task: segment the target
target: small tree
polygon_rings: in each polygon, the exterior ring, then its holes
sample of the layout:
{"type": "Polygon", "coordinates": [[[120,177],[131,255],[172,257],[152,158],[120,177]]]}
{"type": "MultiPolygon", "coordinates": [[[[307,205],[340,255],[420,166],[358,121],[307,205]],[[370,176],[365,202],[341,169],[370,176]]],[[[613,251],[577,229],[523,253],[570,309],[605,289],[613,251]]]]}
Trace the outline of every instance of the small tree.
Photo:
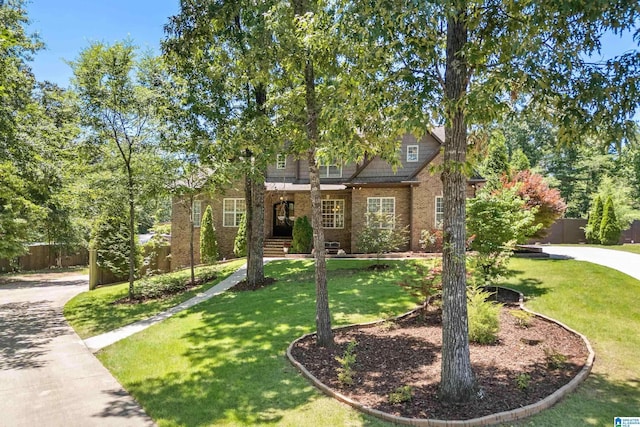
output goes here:
{"type": "Polygon", "coordinates": [[[539,228],[539,225],[534,225],[535,209],[525,209],[525,202],[517,196],[515,189],[506,189],[502,191],[491,192],[487,190],[481,190],[476,198],[469,199],[467,203],[467,233],[474,237],[471,243],[471,249],[478,252],[475,262],[482,280],[486,283],[491,283],[506,272],[506,265],[512,253],[516,243],[522,242],[539,228]]]}
{"type": "Polygon", "coordinates": [[[209,204],[204,213],[201,224],[200,237],[200,246],[201,262],[208,264],[214,263],[218,258],[218,246],[213,223],[213,217],[211,207],[209,204]]]}
{"type": "Polygon", "coordinates": [[[293,238],[291,246],[291,252],[296,253],[307,254],[311,252],[313,240],[313,229],[307,216],[297,217],[294,223],[293,230],[293,238]]]}
{"type": "Polygon", "coordinates": [[[584,230],[586,239],[588,243],[600,243],[600,230],[602,222],[603,212],[603,206],[602,201],[599,195],[596,195],[595,199],[593,200],[589,216],[587,225],[584,230]]]}
{"type": "MultiPolygon", "coordinates": [[[[103,212],[97,219],[94,224],[92,235],[93,239],[91,243],[97,254],[97,264],[99,267],[109,271],[119,278],[126,278],[129,272],[130,246],[131,237],[125,206],[107,206],[103,212]]],[[[133,258],[136,273],[141,263],[141,255],[138,245],[136,244],[133,258]]],[[[136,235],[133,240],[136,241],[136,235]]]]}
{"type": "Polygon", "coordinates": [[[246,222],[246,216],[247,215],[243,214],[240,221],[237,232],[234,242],[234,246],[233,250],[234,254],[238,257],[245,257],[247,254],[247,239],[246,235],[247,231],[246,222]]]}
{"type": "Polygon", "coordinates": [[[603,245],[613,245],[619,243],[621,233],[621,229],[617,219],[612,198],[608,197],[606,202],[604,205],[603,213],[600,231],[600,240],[603,245]]]}
{"type": "Polygon", "coordinates": [[[380,258],[382,253],[397,251],[408,242],[408,227],[400,228],[394,227],[395,221],[394,215],[377,213],[377,214],[367,213],[367,218],[364,229],[360,233],[356,242],[358,249],[364,253],[376,253],[376,265],[380,265],[380,258]]]}
{"type": "Polygon", "coordinates": [[[490,137],[487,153],[487,156],[484,165],[483,171],[487,178],[498,177],[505,175],[509,175],[510,171],[510,167],[507,147],[504,135],[501,131],[493,131],[490,137]]]}
{"type": "Polygon", "coordinates": [[[548,229],[555,221],[563,215],[566,209],[566,205],[557,189],[551,189],[545,181],[542,175],[534,173],[529,170],[518,171],[512,179],[502,176],[503,187],[508,188],[515,188],[517,196],[521,198],[525,203],[525,209],[534,210],[534,224],[540,225],[537,231],[527,237],[543,237],[544,230],[548,229]]]}
{"type": "Polygon", "coordinates": [[[531,164],[529,159],[522,149],[518,148],[517,150],[513,152],[510,162],[510,170],[517,172],[527,170],[531,168],[531,164]]]}

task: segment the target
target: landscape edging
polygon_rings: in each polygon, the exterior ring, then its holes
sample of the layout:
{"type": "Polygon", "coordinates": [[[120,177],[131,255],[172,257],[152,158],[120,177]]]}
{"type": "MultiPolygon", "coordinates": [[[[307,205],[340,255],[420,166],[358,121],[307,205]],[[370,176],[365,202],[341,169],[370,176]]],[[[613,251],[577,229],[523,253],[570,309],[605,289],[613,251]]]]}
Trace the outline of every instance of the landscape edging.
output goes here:
{"type": "MultiPolygon", "coordinates": [[[[460,426],[469,427],[484,426],[524,419],[551,407],[577,388],[588,376],[592,370],[595,354],[589,340],[582,334],[556,320],[528,309],[524,305],[523,294],[510,288],[503,287],[501,288],[520,293],[519,304],[520,308],[538,317],[554,323],[581,338],[585,344],[589,353],[584,366],[569,382],[550,395],[539,401],[523,407],[467,420],[446,420],[402,417],[394,415],[365,406],[334,390],[320,381],[292,356],[291,350],[296,343],[316,333],[314,332],[303,335],[292,342],[288,347],[286,353],[287,357],[292,364],[296,368],[318,388],[326,394],[363,412],[384,420],[399,424],[423,427],[437,427],[460,426]]],[[[372,326],[389,320],[380,320],[359,324],[353,324],[334,328],[334,330],[372,326]]],[[[419,307],[396,317],[392,320],[398,320],[411,314],[421,307],[419,307]]]]}

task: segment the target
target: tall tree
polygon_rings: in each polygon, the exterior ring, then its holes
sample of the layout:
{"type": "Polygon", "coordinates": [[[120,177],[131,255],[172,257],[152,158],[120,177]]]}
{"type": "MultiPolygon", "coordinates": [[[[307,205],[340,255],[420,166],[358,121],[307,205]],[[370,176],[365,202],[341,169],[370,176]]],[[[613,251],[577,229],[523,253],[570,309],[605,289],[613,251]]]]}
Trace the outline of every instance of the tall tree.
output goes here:
{"type": "Polygon", "coordinates": [[[347,2],[362,21],[362,37],[371,37],[370,55],[389,56],[389,66],[383,71],[389,80],[397,82],[396,95],[403,105],[407,126],[439,119],[445,124],[444,159],[442,174],[445,213],[443,264],[443,336],[441,393],[444,400],[467,401],[475,395],[473,374],[469,360],[467,332],[464,228],[465,218],[466,155],[475,130],[493,122],[514,106],[514,99],[558,127],[560,142],[571,142],[581,136],[595,133],[606,143],[630,137],[634,127],[632,117],[637,107],[640,84],[639,74],[640,56],[635,52],[626,53],[617,58],[600,62],[591,57],[600,51],[600,40],[605,31],[633,31],[639,14],[636,2],[620,0],[612,3],[588,2],[567,6],[562,2],[460,1],[428,2],[379,0],[347,2]]]}
{"type": "Polygon", "coordinates": [[[215,164],[216,173],[245,177],[246,234],[249,245],[247,253],[247,283],[254,286],[264,281],[263,260],[264,225],[264,183],[267,164],[275,160],[276,153],[283,143],[274,136],[271,117],[273,113],[267,107],[268,87],[274,69],[270,31],[266,28],[264,16],[273,2],[233,1],[204,1],[182,0],[180,13],[172,17],[165,29],[168,36],[163,45],[164,52],[175,73],[183,76],[188,84],[185,105],[191,116],[190,122],[194,131],[208,136],[214,143],[201,161],[215,164]]]}
{"type": "Polygon", "coordinates": [[[158,58],[147,56],[136,58],[136,49],[128,42],[119,42],[109,46],[101,43],[94,43],[80,53],[79,58],[72,64],[74,72],[74,85],[79,97],[83,120],[87,134],[86,139],[95,145],[103,158],[118,159],[128,210],[127,214],[129,247],[129,298],[134,298],[134,290],[136,242],[136,206],[143,196],[152,192],[142,188],[163,183],[160,174],[156,172],[155,179],[149,179],[150,171],[158,172],[157,164],[149,160],[156,157],[159,139],[157,123],[158,106],[164,104],[161,92],[162,65],[158,58]]]}
{"type": "Polygon", "coordinates": [[[64,249],[73,250],[86,244],[88,229],[83,223],[73,191],[76,180],[82,178],[75,174],[74,164],[77,160],[77,150],[76,139],[80,133],[76,100],[72,91],[63,89],[52,83],[38,83],[34,95],[34,102],[20,117],[20,136],[28,141],[31,149],[31,160],[36,166],[30,174],[33,182],[39,182],[34,188],[34,201],[43,209],[45,216],[35,227],[38,234],[38,239],[56,247],[58,257],[64,249]]]}
{"type": "Polygon", "coordinates": [[[28,65],[33,54],[43,46],[36,37],[27,34],[28,17],[22,0],[13,0],[0,3],[0,186],[0,196],[0,258],[14,257],[27,251],[26,244],[35,237],[35,227],[44,212],[38,205],[34,192],[38,192],[39,183],[33,176],[39,169],[39,157],[34,156],[34,149],[21,131],[21,119],[34,104],[32,96],[35,80],[28,65]]]}
{"type": "Polygon", "coordinates": [[[315,266],[317,343],[320,347],[333,345],[328,296],[320,179],[320,165],[362,161],[366,153],[373,156],[380,154],[389,159],[394,158],[398,141],[397,129],[387,126],[387,119],[393,103],[376,86],[379,82],[376,78],[376,57],[369,62],[357,63],[357,58],[362,57],[366,47],[358,36],[352,32],[350,24],[336,2],[296,0],[291,2],[279,1],[269,11],[267,22],[277,46],[277,73],[273,81],[273,94],[269,102],[278,113],[277,128],[290,144],[290,151],[308,163],[315,266]]]}
{"type": "Polygon", "coordinates": [[[173,182],[169,183],[169,188],[170,192],[173,197],[173,202],[178,205],[173,208],[179,207],[186,210],[189,220],[189,264],[190,268],[191,284],[195,284],[195,245],[194,241],[195,235],[193,208],[198,196],[203,190],[209,187],[212,175],[209,169],[201,165],[196,156],[190,155],[186,155],[182,156],[176,152],[174,145],[174,153],[176,160],[176,170],[173,182]]]}

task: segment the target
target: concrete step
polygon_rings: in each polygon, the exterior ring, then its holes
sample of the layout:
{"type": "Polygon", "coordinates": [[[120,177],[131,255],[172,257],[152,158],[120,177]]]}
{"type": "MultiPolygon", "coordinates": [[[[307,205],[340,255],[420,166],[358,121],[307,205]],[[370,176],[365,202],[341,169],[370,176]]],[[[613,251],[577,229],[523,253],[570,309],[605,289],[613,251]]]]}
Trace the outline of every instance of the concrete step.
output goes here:
{"type": "Polygon", "coordinates": [[[271,239],[265,239],[263,247],[263,253],[265,257],[281,257],[285,255],[283,248],[286,244],[290,245],[292,240],[284,238],[275,238],[271,239]]]}

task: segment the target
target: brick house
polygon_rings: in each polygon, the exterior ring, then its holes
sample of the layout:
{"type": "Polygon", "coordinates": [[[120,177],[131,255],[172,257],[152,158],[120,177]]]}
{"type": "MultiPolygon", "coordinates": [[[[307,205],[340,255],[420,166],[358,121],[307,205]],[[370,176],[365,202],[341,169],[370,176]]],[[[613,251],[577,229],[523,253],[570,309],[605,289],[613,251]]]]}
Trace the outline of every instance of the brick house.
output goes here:
{"type": "MultiPolygon", "coordinates": [[[[408,134],[403,136],[401,146],[401,165],[395,173],[388,163],[377,157],[367,159],[361,164],[327,165],[321,167],[321,187],[325,240],[349,253],[357,253],[356,239],[364,224],[367,212],[381,212],[395,215],[395,227],[409,226],[410,238],[406,250],[421,251],[419,242],[421,230],[437,228],[443,217],[442,186],[439,175],[432,173],[429,166],[442,164],[440,149],[444,139],[444,128],[436,128],[419,140],[408,134]]],[[[265,188],[265,255],[282,255],[283,242],[291,239],[293,222],[297,216],[311,216],[309,189],[308,163],[304,160],[297,160],[290,156],[279,155],[276,163],[268,167],[265,188]]],[[[200,218],[207,205],[211,205],[221,256],[228,258],[233,257],[233,244],[245,206],[243,186],[239,183],[218,196],[201,195],[192,208],[196,227],[195,250],[198,259],[198,242],[200,218]]],[[[174,201],[172,215],[172,268],[188,265],[189,255],[189,208],[174,201]]],[[[469,180],[466,193],[472,197],[480,180],[469,180]]]]}

